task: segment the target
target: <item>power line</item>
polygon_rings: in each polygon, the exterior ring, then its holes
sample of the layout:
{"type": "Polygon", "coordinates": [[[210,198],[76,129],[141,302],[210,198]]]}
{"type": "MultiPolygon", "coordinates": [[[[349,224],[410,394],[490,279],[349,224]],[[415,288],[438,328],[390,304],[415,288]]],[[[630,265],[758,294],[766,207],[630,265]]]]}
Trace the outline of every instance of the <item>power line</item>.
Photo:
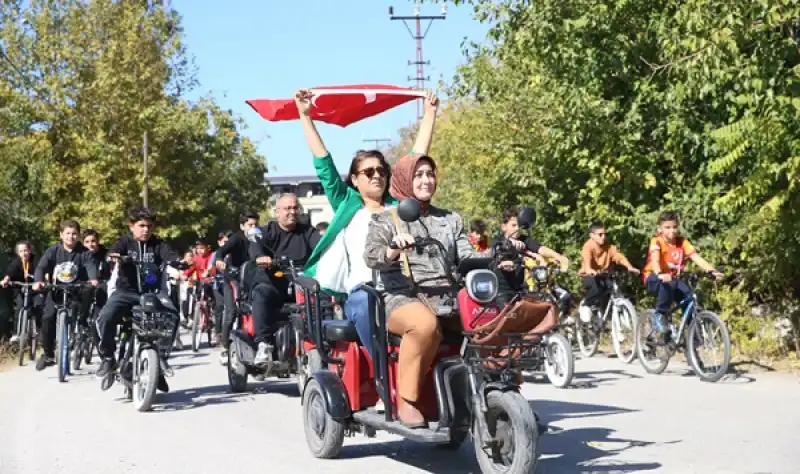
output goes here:
{"type": "MultiPolygon", "coordinates": [[[[408,65],[416,65],[416,77],[408,77],[408,80],[415,80],[419,89],[425,89],[425,82],[431,79],[424,75],[424,65],[430,65],[430,61],[424,61],[422,43],[435,20],[446,20],[447,6],[442,4],[441,15],[421,15],[419,5],[414,7],[414,16],[395,16],[394,11],[392,6],[389,7],[389,12],[390,20],[402,20],[409,33],[416,42],[416,61],[408,61],[408,65]],[[406,20],[414,20],[416,28],[414,33],[406,20]],[[422,20],[430,20],[423,34],[422,32],[422,20]]],[[[421,101],[417,101],[417,110],[418,120],[421,120],[422,116],[423,105],[421,101]]]]}
{"type": "Polygon", "coordinates": [[[362,141],[367,142],[374,142],[375,144],[375,149],[379,149],[380,148],[379,143],[385,142],[386,143],[391,143],[391,139],[387,138],[371,138],[369,139],[365,139],[362,141]]]}

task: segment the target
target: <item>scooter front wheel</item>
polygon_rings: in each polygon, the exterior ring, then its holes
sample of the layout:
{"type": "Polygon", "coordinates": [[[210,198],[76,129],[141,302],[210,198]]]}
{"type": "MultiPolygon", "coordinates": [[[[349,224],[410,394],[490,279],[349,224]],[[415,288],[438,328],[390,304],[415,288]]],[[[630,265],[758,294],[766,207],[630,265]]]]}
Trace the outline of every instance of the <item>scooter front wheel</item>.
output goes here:
{"type": "Polygon", "coordinates": [[[137,410],[141,412],[150,411],[155,397],[159,373],[159,362],[158,355],[155,349],[149,348],[143,349],[135,362],[135,368],[133,390],[133,401],[137,410]]]}
{"type": "Polygon", "coordinates": [[[515,391],[492,391],[486,396],[487,408],[485,423],[488,433],[482,433],[480,421],[476,418],[473,430],[476,457],[482,473],[487,474],[501,473],[512,474],[533,474],[536,470],[539,457],[539,433],[535,417],[527,400],[515,391]]]}

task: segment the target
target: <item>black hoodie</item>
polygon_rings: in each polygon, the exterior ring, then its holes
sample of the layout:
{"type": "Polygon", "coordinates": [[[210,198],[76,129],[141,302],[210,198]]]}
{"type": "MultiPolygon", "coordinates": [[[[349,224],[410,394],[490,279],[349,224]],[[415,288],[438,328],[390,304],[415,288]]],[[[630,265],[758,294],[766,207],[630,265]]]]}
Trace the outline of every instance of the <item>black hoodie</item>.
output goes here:
{"type": "Polygon", "coordinates": [[[96,267],[98,272],[98,280],[107,280],[110,278],[112,265],[107,260],[108,249],[104,246],[100,245],[95,253],[88,252],[88,257],[96,267]]]}
{"type": "Polygon", "coordinates": [[[28,271],[30,275],[26,281],[24,275],[24,271],[21,258],[17,255],[14,255],[6,271],[6,276],[8,276],[10,281],[30,283],[33,282],[33,278],[35,270],[38,264],[38,259],[35,254],[31,254],[30,258],[28,271]]]}
{"type": "Polygon", "coordinates": [[[61,263],[68,262],[73,262],[78,268],[78,281],[97,280],[97,274],[96,268],[91,262],[88,256],[88,251],[82,244],[78,243],[72,251],[65,250],[63,243],[59,242],[46,250],[40,260],[36,268],[34,279],[37,282],[44,282],[45,274],[49,274],[52,279],[55,266],[61,263]]]}
{"type": "MultiPolygon", "coordinates": [[[[179,261],[180,257],[166,242],[155,236],[151,236],[146,242],[137,241],[131,233],[121,237],[108,249],[108,253],[126,255],[135,261],[145,263],[150,263],[160,267],[163,263],[179,261]]],[[[137,267],[131,263],[118,265],[115,289],[125,291],[138,292],[137,279],[137,267]]],[[[161,286],[161,275],[159,275],[158,285],[161,286]]]]}

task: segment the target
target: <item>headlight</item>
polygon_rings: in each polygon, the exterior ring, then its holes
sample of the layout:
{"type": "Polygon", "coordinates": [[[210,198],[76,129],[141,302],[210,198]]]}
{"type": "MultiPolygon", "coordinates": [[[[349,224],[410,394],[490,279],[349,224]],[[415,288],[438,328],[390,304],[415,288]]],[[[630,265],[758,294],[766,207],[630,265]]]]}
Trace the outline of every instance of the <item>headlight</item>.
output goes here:
{"type": "Polygon", "coordinates": [[[77,277],[78,269],[74,263],[70,262],[64,262],[55,266],[54,273],[56,277],[57,281],[67,284],[71,283],[75,281],[77,277]]]}
{"type": "Polygon", "coordinates": [[[548,273],[547,268],[543,267],[538,267],[533,270],[533,275],[535,280],[542,283],[547,282],[548,278],[548,273]]]}
{"type": "Polygon", "coordinates": [[[498,279],[494,272],[484,269],[470,271],[466,277],[465,285],[470,298],[479,303],[489,303],[496,297],[498,289],[498,279]]]}

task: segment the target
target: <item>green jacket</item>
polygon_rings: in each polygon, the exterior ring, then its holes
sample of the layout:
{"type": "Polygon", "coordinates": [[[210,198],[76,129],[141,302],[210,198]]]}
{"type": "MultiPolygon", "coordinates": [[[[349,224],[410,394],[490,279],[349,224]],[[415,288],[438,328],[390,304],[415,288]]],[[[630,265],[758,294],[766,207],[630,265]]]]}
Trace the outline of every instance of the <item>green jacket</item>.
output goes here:
{"type": "MultiPolygon", "coordinates": [[[[318,263],[320,258],[336,239],[338,234],[347,226],[358,211],[363,207],[364,203],[358,191],[345,183],[341,178],[330,154],[323,157],[315,157],[314,162],[315,170],[334,213],[334,216],[328,228],[315,248],[302,271],[305,276],[315,277],[318,263]]],[[[323,289],[328,293],[338,297],[347,296],[328,289],[323,289]]],[[[391,197],[387,197],[386,205],[396,205],[397,201],[391,197]]]]}

